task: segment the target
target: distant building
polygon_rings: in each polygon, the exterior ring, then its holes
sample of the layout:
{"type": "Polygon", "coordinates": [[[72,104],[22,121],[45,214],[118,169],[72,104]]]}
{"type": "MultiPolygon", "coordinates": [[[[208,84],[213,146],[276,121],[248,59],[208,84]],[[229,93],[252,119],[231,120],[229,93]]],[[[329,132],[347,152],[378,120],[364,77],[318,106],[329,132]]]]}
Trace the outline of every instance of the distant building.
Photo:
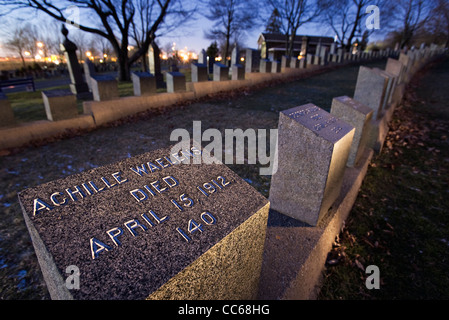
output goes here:
{"type": "MultiPolygon", "coordinates": [[[[286,54],[286,35],[282,34],[273,34],[263,33],[259,36],[258,43],[258,47],[261,52],[261,59],[280,60],[282,56],[286,54]]],[[[334,38],[332,37],[311,36],[303,35],[296,35],[294,41],[294,56],[298,56],[300,55],[304,56],[309,53],[312,54],[316,54],[317,47],[320,43],[321,46],[329,49],[334,42],[334,38]]]]}

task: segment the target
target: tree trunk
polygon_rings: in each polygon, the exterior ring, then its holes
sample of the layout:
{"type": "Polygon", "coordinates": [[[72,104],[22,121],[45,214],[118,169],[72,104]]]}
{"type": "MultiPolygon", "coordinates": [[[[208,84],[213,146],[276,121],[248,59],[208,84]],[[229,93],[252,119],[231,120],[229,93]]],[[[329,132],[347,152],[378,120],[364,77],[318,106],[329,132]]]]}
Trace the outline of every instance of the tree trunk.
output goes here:
{"type": "Polygon", "coordinates": [[[25,60],[22,53],[20,51],[20,56],[22,61],[23,67],[24,68],[26,68],[26,65],[25,60]]]}
{"type": "Polygon", "coordinates": [[[118,77],[119,81],[130,81],[130,68],[128,56],[127,51],[124,55],[123,52],[118,56],[118,77]]]}

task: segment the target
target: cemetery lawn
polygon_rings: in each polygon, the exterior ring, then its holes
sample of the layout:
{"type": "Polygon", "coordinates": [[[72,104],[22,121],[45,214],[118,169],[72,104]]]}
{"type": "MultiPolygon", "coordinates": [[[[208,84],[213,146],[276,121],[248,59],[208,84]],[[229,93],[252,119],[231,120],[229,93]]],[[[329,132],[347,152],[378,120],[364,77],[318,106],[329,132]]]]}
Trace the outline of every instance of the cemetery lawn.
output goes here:
{"type": "Polygon", "coordinates": [[[418,73],[408,87],[402,106],[396,109],[382,153],[373,159],[349,218],[336,241],[326,263],[323,284],[319,298],[336,300],[359,299],[449,299],[449,104],[449,92],[446,87],[449,82],[449,58],[440,63],[433,63],[429,68],[418,73]],[[367,290],[365,283],[368,276],[364,269],[369,265],[376,265],[380,272],[380,289],[367,290]]]}

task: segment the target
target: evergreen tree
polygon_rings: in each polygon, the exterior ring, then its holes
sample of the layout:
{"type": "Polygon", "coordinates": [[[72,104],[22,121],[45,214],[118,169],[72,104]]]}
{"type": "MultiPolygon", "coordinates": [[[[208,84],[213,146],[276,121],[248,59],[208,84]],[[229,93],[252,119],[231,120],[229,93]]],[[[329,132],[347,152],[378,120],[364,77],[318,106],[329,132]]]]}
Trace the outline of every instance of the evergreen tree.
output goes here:
{"type": "Polygon", "coordinates": [[[282,24],[280,14],[277,8],[275,8],[272,13],[268,21],[266,28],[266,33],[281,33],[282,24]]]}

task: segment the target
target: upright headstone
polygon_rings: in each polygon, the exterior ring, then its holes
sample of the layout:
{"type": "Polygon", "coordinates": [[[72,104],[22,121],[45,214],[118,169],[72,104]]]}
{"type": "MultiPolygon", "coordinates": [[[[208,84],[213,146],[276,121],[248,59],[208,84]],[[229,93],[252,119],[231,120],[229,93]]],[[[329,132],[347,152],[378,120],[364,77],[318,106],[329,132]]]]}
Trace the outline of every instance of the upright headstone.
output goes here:
{"type": "Polygon", "coordinates": [[[167,72],[166,75],[167,91],[168,93],[181,92],[185,92],[186,90],[186,81],[185,76],[183,73],[179,72],[167,72]]]}
{"type": "Polygon", "coordinates": [[[353,98],[358,101],[368,106],[374,111],[373,118],[376,119],[380,116],[382,112],[382,108],[389,80],[377,72],[369,68],[364,66],[360,66],[355,90],[353,98]]]}
{"type": "Polygon", "coordinates": [[[234,80],[244,80],[245,78],[245,69],[243,65],[239,64],[234,64],[236,65],[232,65],[231,72],[231,79],[234,80]]]}
{"type": "Polygon", "coordinates": [[[321,65],[325,65],[329,62],[328,61],[329,54],[326,47],[322,46],[321,49],[320,53],[321,65]]]}
{"type": "Polygon", "coordinates": [[[400,53],[399,57],[399,61],[403,64],[404,68],[404,70],[402,74],[401,81],[407,83],[409,80],[409,74],[411,70],[411,66],[412,62],[410,56],[406,55],[408,54],[400,53]]]}
{"type": "Polygon", "coordinates": [[[155,76],[156,80],[156,84],[158,88],[162,88],[166,86],[165,85],[163,75],[161,69],[160,53],[160,49],[154,41],[150,46],[148,55],[149,67],[149,72],[155,76]]]}
{"type": "Polygon", "coordinates": [[[291,61],[294,61],[292,60],[296,58],[292,58],[287,56],[282,56],[281,61],[281,70],[282,70],[286,68],[291,68],[291,61]]]}
{"type": "Polygon", "coordinates": [[[68,119],[76,117],[78,114],[76,99],[76,96],[69,90],[60,89],[62,90],[48,90],[42,91],[42,96],[45,108],[47,119],[51,121],[56,121],[68,119]]]}
{"type": "Polygon", "coordinates": [[[193,63],[191,65],[191,81],[194,82],[202,82],[210,80],[208,79],[207,64],[193,63]]]}
{"type": "Polygon", "coordinates": [[[279,61],[272,61],[271,64],[272,65],[271,72],[273,73],[277,73],[281,72],[281,62],[279,61]]]}
{"type": "Polygon", "coordinates": [[[261,59],[260,61],[260,65],[259,72],[262,73],[271,73],[272,63],[272,62],[266,59],[261,59]]]}
{"type": "Polygon", "coordinates": [[[214,66],[213,81],[225,81],[229,80],[229,67],[220,63],[215,63],[214,66]]]}
{"type": "Polygon", "coordinates": [[[246,48],[245,63],[245,73],[248,73],[255,72],[258,70],[260,63],[260,53],[256,50],[248,48],[247,50],[246,48]]]}
{"type": "Polygon", "coordinates": [[[105,75],[96,75],[91,77],[92,92],[94,101],[102,101],[111,100],[119,98],[118,89],[118,85],[117,81],[113,76],[105,75]]]}
{"type": "Polygon", "coordinates": [[[381,75],[388,80],[387,87],[385,91],[385,94],[383,103],[382,108],[385,109],[388,107],[391,100],[391,97],[397,80],[395,76],[387,71],[377,68],[373,68],[373,70],[381,75]]]}
{"type": "Polygon", "coordinates": [[[73,42],[68,39],[68,31],[63,23],[61,31],[65,38],[63,42],[60,46],[61,51],[63,52],[66,59],[71,81],[70,88],[72,93],[80,96],[89,93],[89,88],[86,82],[84,81],[81,69],[76,52],[78,48],[73,42]]]}
{"type": "Polygon", "coordinates": [[[205,50],[203,48],[198,56],[198,64],[200,64],[206,66],[207,66],[208,62],[207,61],[207,55],[205,50]]]}
{"type": "Polygon", "coordinates": [[[187,164],[201,157],[202,149],[191,147],[174,154],[171,148],[161,149],[25,190],[19,193],[19,200],[43,275],[52,299],[101,300],[181,299],[210,300],[249,300],[257,297],[269,207],[268,201],[246,182],[223,164],[187,164]],[[75,277],[67,282],[68,273],[80,275],[77,289],[75,277]]]}
{"type": "Polygon", "coordinates": [[[346,122],[355,128],[354,136],[348,159],[347,166],[351,167],[356,166],[364,152],[365,147],[367,147],[368,137],[368,126],[373,114],[373,110],[357,101],[345,96],[333,98],[330,114],[346,122]]]}
{"type": "Polygon", "coordinates": [[[291,57],[290,59],[290,63],[289,67],[294,69],[299,68],[299,62],[300,60],[296,57],[291,57]]]}
{"type": "Polygon", "coordinates": [[[312,104],[307,104],[280,112],[278,128],[278,170],[272,177],[269,199],[271,203],[271,208],[283,214],[315,226],[336,200],[339,195],[354,133],[354,128],[345,122],[331,115],[322,109],[312,104]]]}
{"type": "Polygon", "coordinates": [[[315,49],[315,56],[319,56],[321,52],[321,40],[320,40],[315,49]]]}
{"type": "Polygon", "coordinates": [[[133,72],[131,75],[132,80],[133,84],[134,95],[137,96],[145,96],[152,95],[157,93],[157,88],[155,76],[148,72],[133,72]]]}
{"type": "Polygon", "coordinates": [[[333,42],[330,47],[330,52],[328,53],[332,54],[335,54],[336,52],[336,44],[337,43],[333,42]]]}
{"type": "Polygon", "coordinates": [[[240,55],[238,46],[236,45],[233,49],[231,55],[231,67],[237,64],[240,64],[240,55]]]}
{"type": "Polygon", "coordinates": [[[0,127],[2,127],[11,126],[15,124],[15,120],[13,110],[11,107],[10,103],[4,93],[0,91],[0,127]]]}
{"type": "Polygon", "coordinates": [[[309,53],[309,54],[306,55],[306,58],[307,66],[309,66],[313,65],[314,61],[313,62],[314,58],[314,55],[313,55],[309,53]]]}
{"type": "Polygon", "coordinates": [[[91,60],[88,58],[86,58],[83,65],[85,78],[87,84],[90,92],[91,91],[92,91],[91,79],[90,78],[91,76],[96,75],[95,67],[91,60]]]}

